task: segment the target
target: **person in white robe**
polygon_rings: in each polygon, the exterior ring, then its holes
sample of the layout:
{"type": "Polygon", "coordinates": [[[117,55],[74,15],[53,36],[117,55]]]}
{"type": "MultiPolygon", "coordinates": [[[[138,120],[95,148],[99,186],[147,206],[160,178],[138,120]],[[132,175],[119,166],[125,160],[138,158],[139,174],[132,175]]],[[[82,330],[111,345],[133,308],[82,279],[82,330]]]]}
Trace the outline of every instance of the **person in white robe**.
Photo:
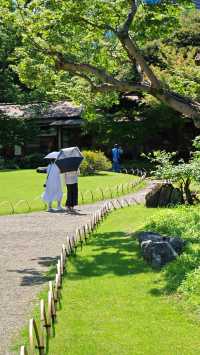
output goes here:
{"type": "Polygon", "coordinates": [[[44,193],[42,194],[42,198],[48,205],[48,211],[51,212],[53,211],[52,205],[53,201],[57,201],[58,207],[56,209],[60,211],[64,210],[61,204],[63,193],[62,188],[60,171],[58,167],[53,160],[48,166],[47,171],[47,176],[44,193]]]}

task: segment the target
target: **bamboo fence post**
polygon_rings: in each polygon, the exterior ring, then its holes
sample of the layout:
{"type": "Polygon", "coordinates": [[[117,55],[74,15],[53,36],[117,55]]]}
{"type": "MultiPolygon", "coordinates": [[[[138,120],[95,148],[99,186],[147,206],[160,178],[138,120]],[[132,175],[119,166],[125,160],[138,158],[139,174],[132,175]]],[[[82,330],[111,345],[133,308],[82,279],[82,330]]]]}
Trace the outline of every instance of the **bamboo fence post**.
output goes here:
{"type": "Polygon", "coordinates": [[[112,209],[112,205],[110,200],[108,203],[109,213],[112,209]]]}
{"type": "Polygon", "coordinates": [[[57,266],[57,275],[58,273],[61,277],[62,272],[61,274],[61,263],[60,259],[58,259],[57,266]]]}
{"type": "Polygon", "coordinates": [[[28,355],[28,353],[26,348],[23,344],[23,346],[21,346],[20,351],[20,355],[28,355]]]}
{"type": "Polygon", "coordinates": [[[132,189],[134,189],[134,188],[137,184],[137,180],[136,180],[132,182],[132,189]]]}
{"type": "Polygon", "coordinates": [[[29,200],[24,200],[26,203],[28,207],[28,212],[31,212],[31,207],[28,201],[29,200]]]}
{"type": "MultiPolygon", "coordinates": [[[[84,198],[86,196],[87,196],[87,194],[91,191],[87,190],[86,190],[84,194],[84,198]]],[[[85,199],[86,202],[87,198],[87,197],[85,199]]]]}
{"type": "Polygon", "coordinates": [[[45,303],[43,299],[41,299],[40,304],[40,317],[41,323],[43,327],[44,329],[45,327],[46,332],[46,336],[49,337],[50,335],[50,331],[51,323],[48,322],[48,320],[45,307],[45,303]]]}
{"type": "Polygon", "coordinates": [[[103,201],[105,197],[104,198],[104,193],[102,188],[100,188],[100,189],[102,196],[103,201]]]}
{"type": "Polygon", "coordinates": [[[76,243],[80,243],[81,241],[81,237],[80,228],[79,226],[76,230],[75,236],[76,242],[76,243]]]}
{"type": "Polygon", "coordinates": [[[117,185],[117,196],[119,196],[119,185],[117,185]]]}
{"type": "Polygon", "coordinates": [[[90,192],[92,199],[92,203],[94,200],[94,195],[92,190],[90,190],[90,192]]]}
{"type": "Polygon", "coordinates": [[[83,227],[79,227],[78,230],[79,237],[79,241],[81,246],[81,251],[83,248],[83,241],[84,243],[83,236],[83,227]]]}
{"type": "Polygon", "coordinates": [[[92,234],[93,230],[93,221],[91,217],[89,224],[90,228],[90,236],[92,234]]]}
{"type": "Polygon", "coordinates": [[[97,187],[95,191],[97,192],[96,198],[97,197],[97,201],[101,200],[101,196],[100,196],[101,191],[100,190],[99,186],[98,188],[97,187]],[[100,193],[99,193],[100,192],[100,193]]]}
{"type": "Polygon", "coordinates": [[[72,243],[70,237],[67,237],[69,249],[69,255],[73,253],[73,248],[72,243]]]}
{"type": "Polygon", "coordinates": [[[67,234],[66,243],[67,253],[69,257],[72,251],[71,250],[71,248],[70,239],[68,235],[67,234]]]}
{"type": "Polygon", "coordinates": [[[65,244],[62,245],[63,260],[64,265],[66,268],[67,256],[67,250],[65,244]]]}
{"type": "Polygon", "coordinates": [[[100,210],[98,210],[97,219],[98,217],[98,226],[100,224],[101,218],[100,210]]]}
{"type": "Polygon", "coordinates": [[[86,243],[88,238],[87,234],[88,228],[87,229],[87,225],[86,223],[83,227],[83,231],[85,243],[86,243]]]}
{"type": "Polygon", "coordinates": [[[51,325],[53,321],[54,323],[56,316],[56,311],[55,304],[52,292],[50,291],[48,291],[48,315],[51,325]]]}
{"type": "Polygon", "coordinates": [[[54,303],[55,309],[55,313],[57,309],[57,303],[58,301],[55,287],[53,287],[53,282],[51,281],[49,281],[49,291],[51,292],[54,303]]]}
{"type": "Polygon", "coordinates": [[[118,205],[119,203],[120,208],[122,208],[122,205],[119,199],[117,199],[118,205]]]}
{"type": "Polygon", "coordinates": [[[41,346],[39,333],[37,327],[35,320],[32,317],[29,322],[29,340],[31,355],[34,355],[35,353],[35,348],[38,348],[39,352],[39,355],[44,355],[44,348],[45,347],[41,346]],[[37,344],[35,347],[34,342],[34,334],[35,332],[35,336],[37,344]]]}
{"type": "Polygon", "coordinates": [[[45,305],[43,298],[40,302],[40,344],[45,350],[45,337],[44,333],[46,333],[46,338],[47,340],[50,335],[50,329],[47,320],[45,306],[45,305]]]}
{"type": "Polygon", "coordinates": [[[14,209],[13,205],[10,201],[6,200],[4,202],[3,200],[0,204],[0,207],[7,204],[7,205],[11,206],[11,214],[14,214],[14,209]]]}
{"type": "Polygon", "coordinates": [[[128,199],[124,199],[126,202],[129,207],[130,205],[129,200],[128,199]]]}
{"type": "Polygon", "coordinates": [[[81,192],[80,191],[82,202],[83,204],[84,202],[84,194],[81,192]]]}
{"type": "Polygon", "coordinates": [[[96,229],[98,226],[98,209],[95,213],[95,219],[96,229]]]}
{"type": "Polygon", "coordinates": [[[111,201],[110,201],[114,210],[116,209],[116,207],[113,200],[111,201]]]}
{"type": "Polygon", "coordinates": [[[73,245],[72,247],[75,255],[76,255],[77,247],[77,245],[74,235],[72,235],[72,239],[73,245]]]}
{"type": "Polygon", "coordinates": [[[55,301],[58,302],[60,301],[61,295],[61,282],[60,275],[58,274],[56,274],[55,283],[55,290],[54,288],[55,294],[55,301]]]}
{"type": "Polygon", "coordinates": [[[61,275],[65,274],[64,273],[64,269],[65,267],[64,262],[63,251],[62,249],[60,256],[60,263],[61,275]]]}

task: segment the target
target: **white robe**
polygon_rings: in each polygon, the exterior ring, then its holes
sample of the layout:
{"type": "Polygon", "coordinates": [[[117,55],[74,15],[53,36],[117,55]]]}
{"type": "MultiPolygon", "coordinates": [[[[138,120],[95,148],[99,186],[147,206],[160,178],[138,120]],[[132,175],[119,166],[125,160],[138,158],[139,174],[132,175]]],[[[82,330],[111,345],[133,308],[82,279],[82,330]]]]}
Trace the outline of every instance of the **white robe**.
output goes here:
{"type": "Polygon", "coordinates": [[[62,190],[61,181],[60,171],[58,167],[54,162],[53,164],[49,164],[47,170],[48,178],[47,178],[45,191],[42,195],[42,198],[45,202],[50,203],[54,201],[55,200],[57,201],[61,201],[63,194],[62,190]]]}

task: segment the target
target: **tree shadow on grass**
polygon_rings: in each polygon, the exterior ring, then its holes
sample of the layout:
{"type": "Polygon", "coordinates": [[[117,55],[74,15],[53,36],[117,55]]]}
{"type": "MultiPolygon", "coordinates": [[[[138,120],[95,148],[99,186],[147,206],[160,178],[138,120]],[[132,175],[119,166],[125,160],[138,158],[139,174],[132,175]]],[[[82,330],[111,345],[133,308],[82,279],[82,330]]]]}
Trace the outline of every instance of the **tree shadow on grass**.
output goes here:
{"type": "Polygon", "coordinates": [[[81,252],[79,252],[76,258],[71,259],[72,264],[75,266],[75,271],[68,273],[68,278],[73,279],[82,279],[84,278],[101,276],[109,274],[124,276],[147,272],[152,271],[148,265],[142,260],[137,242],[133,236],[134,235],[128,235],[123,232],[111,232],[102,234],[96,233],[90,240],[90,247],[91,252],[86,256],[81,256],[81,252]]]}

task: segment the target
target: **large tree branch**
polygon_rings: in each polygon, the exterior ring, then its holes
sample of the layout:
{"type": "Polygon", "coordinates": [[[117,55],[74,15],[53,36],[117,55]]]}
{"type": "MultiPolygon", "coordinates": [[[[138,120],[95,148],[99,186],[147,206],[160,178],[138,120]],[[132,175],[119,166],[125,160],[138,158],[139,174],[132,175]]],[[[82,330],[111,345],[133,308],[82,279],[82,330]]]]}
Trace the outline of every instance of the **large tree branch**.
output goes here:
{"type": "MultiPolygon", "coordinates": [[[[193,119],[196,126],[200,128],[200,104],[196,102],[183,97],[163,88],[161,84],[141,54],[135,43],[128,33],[135,14],[135,8],[134,7],[135,1],[131,1],[131,9],[121,29],[115,32],[132,63],[136,63],[140,65],[143,71],[150,81],[150,84],[146,83],[134,83],[118,80],[105,70],[101,68],[99,68],[87,63],[78,63],[68,60],[66,56],[59,53],[52,49],[48,45],[44,45],[44,49],[37,41],[37,39],[33,38],[29,32],[27,34],[31,39],[36,49],[45,54],[55,58],[56,62],[56,70],[65,70],[72,73],[75,75],[79,75],[89,82],[93,90],[104,92],[114,91],[130,93],[136,91],[145,92],[155,97],[177,111],[193,119]],[[97,86],[96,81],[101,84],[97,86]]],[[[88,25],[93,26],[89,19],[88,25]]],[[[27,26],[25,26],[26,30],[27,32],[27,26]]],[[[26,20],[22,17],[23,21],[26,20]]]]}
{"type": "Polygon", "coordinates": [[[116,79],[110,74],[103,69],[98,68],[89,64],[83,63],[67,63],[63,58],[61,63],[59,63],[59,68],[74,73],[75,75],[79,75],[86,79],[91,85],[93,91],[106,92],[116,91],[121,92],[145,92],[155,97],[159,100],[163,102],[177,111],[193,119],[197,127],[200,127],[200,104],[196,102],[168,90],[166,90],[160,87],[155,87],[151,86],[146,83],[131,83],[116,79]],[[102,82],[103,84],[97,85],[93,82],[88,75],[92,75],[96,78],[102,82]]]}
{"type": "Polygon", "coordinates": [[[126,34],[130,31],[129,30],[134,18],[137,11],[137,4],[136,0],[131,0],[131,8],[124,23],[118,31],[119,32],[124,33],[122,34],[126,34]]]}
{"type": "Polygon", "coordinates": [[[60,57],[56,67],[60,70],[65,70],[81,77],[88,81],[92,85],[92,90],[104,92],[117,91],[121,92],[142,91],[147,93],[151,93],[151,87],[146,83],[131,83],[121,80],[115,79],[113,76],[103,69],[98,68],[92,65],[85,63],[74,63],[68,62],[62,58],[61,60],[60,57]],[[102,84],[98,85],[95,84],[88,75],[93,75],[94,77],[102,82],[102,84]]]}
{"type": "Polygon", "coordinates": [[[160,90],[162,91],[152,89],[152,95],[154,96],[164,103],[168,106],[174,109],[174,110],[183,114],[187,117],[189,117],[193,120],[196,127],[200,129],[200,103],[192,100],[173,92],[169,90],[160,90]]]}
{"type": "Polygon", "coordinates": [[[118,31],[117,35],[123,47],[127,53],[129,58],[134,64],[136,60],[136,63],[139,64],[143,72],[144,72],[151,83],[152,87],[158,88],[162,87],[161,86],[159,81],[141,54],[139,49],[134,42],[130,37],[129,34],[125,34],[118,31]]]}
{"type": "Polygon", "coordinates": [[[101,81],[105,83],[110,83],[108,84],[116,85],[118,82],[118,80],[116,79],[105,70],[96,67],[87,63],[76,63],[68,62],[64,59],[62,55],[59,55],[59,57],[56,65],[59,70],[66,70],[70,72],[80,72],[88,74],[93,75],[101,81]]]}

